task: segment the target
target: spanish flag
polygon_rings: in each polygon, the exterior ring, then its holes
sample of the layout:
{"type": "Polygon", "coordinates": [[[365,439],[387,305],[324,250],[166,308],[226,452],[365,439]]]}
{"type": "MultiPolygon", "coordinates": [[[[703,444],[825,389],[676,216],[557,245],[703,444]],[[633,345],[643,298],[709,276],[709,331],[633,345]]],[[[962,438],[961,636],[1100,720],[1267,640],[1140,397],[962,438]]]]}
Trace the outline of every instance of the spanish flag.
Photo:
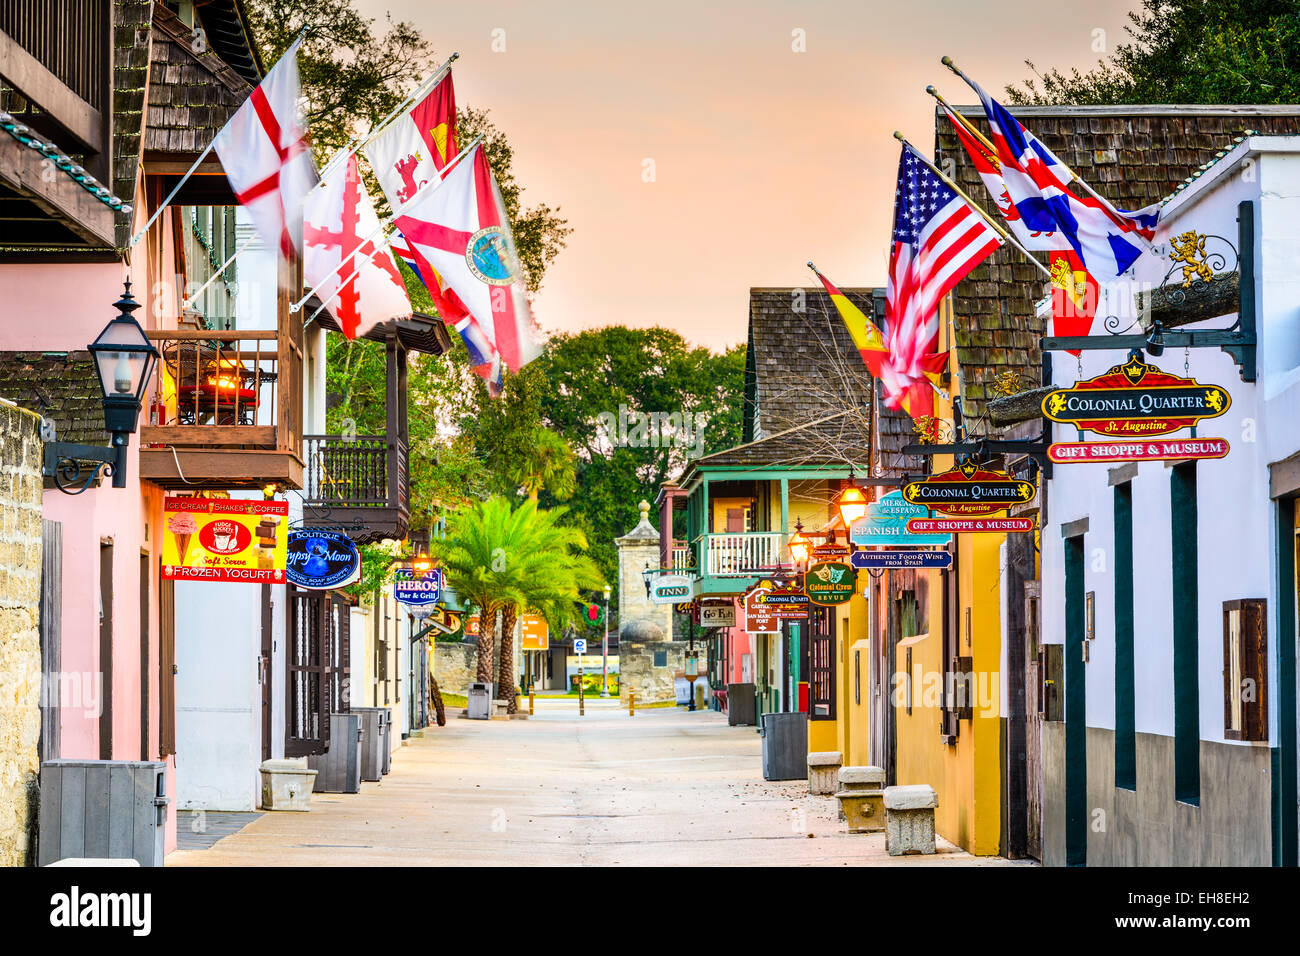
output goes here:
{"type": "Polygon", "coordinates": [[[810,266],[825,288],[845,324],[856,347],[870,374],[876,378],[881,378],[884,367],[888,362],[889,356],[888,348],[879,330],[871,320],[809,262],[810,266]]]}
{"type": "MultiPolygon", "coordinates": [[[[1057,251],[1050,251],[1052,295],[1053,331],[1056,336],[1085,336],[1090,333],[1096,313],[1099,290],[1097,281],[1087,270],[1083,262],[1075,252],[1069,250],[1057,251]]],[[[1079,355],[1079,350],[1070,350],[1070,354],[1079,355]]]]}

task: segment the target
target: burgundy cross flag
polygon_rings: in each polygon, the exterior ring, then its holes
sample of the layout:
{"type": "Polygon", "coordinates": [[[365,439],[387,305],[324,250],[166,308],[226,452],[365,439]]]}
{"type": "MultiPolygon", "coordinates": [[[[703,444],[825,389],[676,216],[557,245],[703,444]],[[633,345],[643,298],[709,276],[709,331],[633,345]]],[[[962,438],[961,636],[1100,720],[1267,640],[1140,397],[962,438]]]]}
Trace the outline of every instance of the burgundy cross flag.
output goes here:
{"type": "Polygon", "coordinates": [[[455,293],[475,324],[461,333],[472,354],[492,348],[508,370],[514,373],[540,354],[541,346],[532,323],[518,256],[500,193],[481,145],[477,145],[447,173],[440,185],[424,190],[395,220],[422,275],[437,274],[443,288],[455,293]]]}
{"type": "Polygon", "coordinates": [[[377,325],[412,314],[404,283],[388,247],[364,240],[378,231],[379,221],[359,175],[355,153],[334,169],[308,198],[304,208],[304,277],[334,317],[348,340],[364,334],[377,325]]]}
{"type": "Polygon", "coordinates": [[[302,251],[302,217],[304,200],[318,180],[298,107],[300,88],[296,54],[299,43],[294,43],[217,135],[213,144],[238,201],[246,208],[261,239],[285,256],[302,251]]]}

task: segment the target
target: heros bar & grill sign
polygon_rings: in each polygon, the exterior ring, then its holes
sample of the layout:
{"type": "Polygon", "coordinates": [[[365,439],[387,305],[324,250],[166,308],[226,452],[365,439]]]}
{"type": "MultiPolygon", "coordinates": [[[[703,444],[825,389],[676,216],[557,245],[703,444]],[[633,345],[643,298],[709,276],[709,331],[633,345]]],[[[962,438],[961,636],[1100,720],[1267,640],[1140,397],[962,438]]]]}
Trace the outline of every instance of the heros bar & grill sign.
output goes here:
{"type": "Polygon", "coordinates": [[[255,583],[281,583],[285,581],[288,522],[288,502],[276,501],[169,496],[165,498],[165,530],[161,560],[163,577],[172,580],[195,580],[255,583]]]}
{"type": "MultiPolygon", "coordinates": [[[[1016,504],[1026,503],[1033,499],[1036,491],[1034,484],[1028,481],[1014,478],[1003,472],[980,469],[974,462],[968,460],[960,466],[940,474],[909,481],[902,487],[902,496],[909,503],[926,506],[942,514],[963,517],[986,517],[1016,504]]],[[[908,519],[907,530],[913,533],[924,533],[914,523],[917,519],[908,519]]],[[[927,528],[928,532],[939,530],[927,528]]]]}
{"type": "Polygon", "coordinates": [[[1200,384],[1193,379],[1173,375],[1145,362],[1135,353],[1125,364],[1115,366],[1103,374],[1048,393],[1042,400],[1042,411],[1047,418],[1055,422],[1073,425],[1081,431],[1091,431],[1111,437],[1137,438],[1162,436],[1197,424],[1200,420],[1222,416],[1232,404],[1229,393],[1221,386],[1200,384]]]}

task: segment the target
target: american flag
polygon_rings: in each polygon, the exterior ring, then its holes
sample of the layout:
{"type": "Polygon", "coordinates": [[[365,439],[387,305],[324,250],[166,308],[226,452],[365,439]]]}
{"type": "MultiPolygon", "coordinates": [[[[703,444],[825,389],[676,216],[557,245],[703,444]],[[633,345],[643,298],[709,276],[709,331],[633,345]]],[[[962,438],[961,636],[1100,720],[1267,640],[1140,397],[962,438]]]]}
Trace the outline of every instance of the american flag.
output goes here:
{"type": "Polygon", "coordinates": [[[900,157],[886,299],[889,359],[881,377],[886,389],[886,404],[892,408],[902,407],[914,418],[928,413],[932,405],[928,375],[936,375],[945,367],[948,353],[936,354],[939,333],[938,306],[945,295],[1004,240],[971,205],[949,186],[905,143],[900,157]]]}

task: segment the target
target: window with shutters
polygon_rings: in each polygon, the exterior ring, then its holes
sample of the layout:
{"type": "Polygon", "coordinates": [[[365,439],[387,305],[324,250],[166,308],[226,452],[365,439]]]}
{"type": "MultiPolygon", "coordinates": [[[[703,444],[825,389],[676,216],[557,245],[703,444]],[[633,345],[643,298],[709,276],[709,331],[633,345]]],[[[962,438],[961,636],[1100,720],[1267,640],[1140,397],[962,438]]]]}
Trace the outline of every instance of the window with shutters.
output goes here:
{"type": "Polygon", "coordinates": [[[835,677],[835,620],[833,608],[820,607],[811,613],[811,639],[809,644],[810,672],[810,720],[836,720],[835,677]]]}
{"type": "Polygon", "coordinates": [[[1223,602],[1224,654],[1225,736],[1229,740],[1268,741],[1266,600],[1262,599],[1246,599],[1223,602]]]}

